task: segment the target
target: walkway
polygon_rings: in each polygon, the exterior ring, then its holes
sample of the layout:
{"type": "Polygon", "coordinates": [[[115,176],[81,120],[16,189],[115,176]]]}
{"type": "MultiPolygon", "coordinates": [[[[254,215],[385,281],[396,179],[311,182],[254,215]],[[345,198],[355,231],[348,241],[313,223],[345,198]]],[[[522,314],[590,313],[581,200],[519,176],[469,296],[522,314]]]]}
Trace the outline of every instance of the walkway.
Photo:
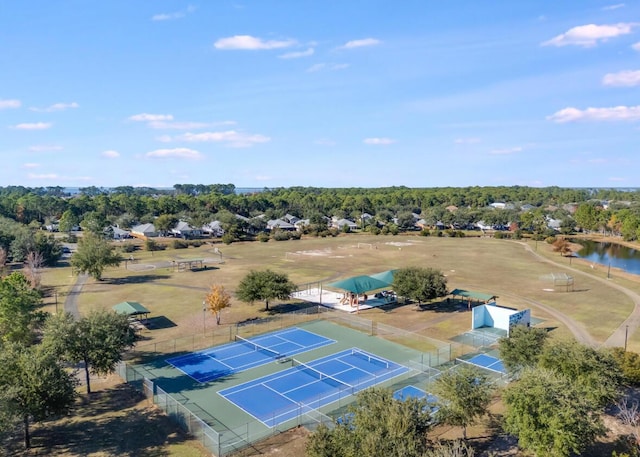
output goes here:
{"type": "Polygon", "coordinates": [[[88,274],[80,274],[77,278],[75,283],[72,287],[70,291],[65,300],[64,307],[65,312],[69,313],[75,317],[73,318],[79,319],[80,315],[78,307],[78,297],[81,292],[84,285],[88,278],[88,274]]]}

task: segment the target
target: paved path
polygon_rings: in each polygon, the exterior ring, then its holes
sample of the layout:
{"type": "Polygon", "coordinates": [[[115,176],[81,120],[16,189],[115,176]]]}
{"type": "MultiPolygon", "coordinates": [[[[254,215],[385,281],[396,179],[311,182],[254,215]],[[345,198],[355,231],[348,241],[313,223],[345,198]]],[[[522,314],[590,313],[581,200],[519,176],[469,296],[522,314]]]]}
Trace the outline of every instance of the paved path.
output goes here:
{"type": "MultiPolygon", "coordinates": [[[[522,242],[520,242],[525,248],[530,253],[540,260],[551,264],[560,266],[573,272],[590,278],[610,287],[622,292],[630,298],[634,304],[634,309],[627,318],[609,337],[602,345],[609,347],[624,347],[626,339],[632,335],[640,326],[640,294],[626,288],[607,279],[602,278],[563,264],[560,264],[533,251],[530,246],[522,242]]],[[[584,338],[592,339],[587,331],[570,318],[557,312],[553,313],[551,309],[542,305],[546,311],[557,317],[561,314],[566,320],[560,320],[568,327],[578,340],[585,342],[584,338]]]]}
{"type": "Polygon", "coordinates": [[[88,278],[88,274],[80,274],[77,278],[75,283],[72,287],[70,291],[65,300],[64,307],[65,312],[72,314],[76,319],[80,318],[77,301],[78,301],[78,295],[80,294],[83,287],[88,278]]]}

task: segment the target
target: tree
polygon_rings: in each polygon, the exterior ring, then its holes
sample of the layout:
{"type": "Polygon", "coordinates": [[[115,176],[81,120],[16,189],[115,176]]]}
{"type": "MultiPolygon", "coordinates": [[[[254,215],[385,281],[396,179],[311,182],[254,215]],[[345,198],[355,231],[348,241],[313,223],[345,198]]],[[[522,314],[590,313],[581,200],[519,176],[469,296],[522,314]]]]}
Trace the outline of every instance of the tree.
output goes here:
{"type": "Polygon", "coordinates": [[[154,221],[154,225],[159,233],[166,233],[177,224],[178,220],[176,216],[172,214],[162,214],[154,221]]]}
{"type": "Polygon", "coordinates": [[[252,271],[245,276],[240,282],[236,291],[236,295],[240,300],[251,303],[257,300],[264,300],[265,304],[265,310],[269,311],[269,301],[275,299],[285,300],[289,298],[292,292],[296,291],[296,285],[289,280],[287,275],[275,272],[269,269],[262,271],[252,271]]]}
{"type": "Polygon", "coordinates": [[[536,366],[545,343],[548,337],[548,332],[544,329],[532,328],[519,325],[512,328],[508,337],[499,338],[499,353],[504,365],[511,374],[518,374],[522,369],[536,366]]]}
{"type": "Polygon", "coordinates": [[[423,455],[426,448],[426,441],[431,419],[426,409],[426,400],[412,398],[401,401],[394,399],[390,389],[371,388],[358,393],[354,404],[349,407],[348,411],[336,424],[335,428],[331,430],[324,425],[311,435],[307,444],[307,455],[311,457],[353,457],[358,456],[367,457],[374,456],[397,457],[418,457],[423,455]]]}
{"type": "Polygon", "coordinates": [[[414,267],[400,268],[394,273],[393,288],[397,295],[410,299],[415,300],[419,303],[443,296],[447,294],[447,279],[441,271],[432,268],[414,267]]]}
{"type": "Polygon", "coordinates": [[[121,256],[116,251],[114,247],[106,240],[98,235],[91,233],[86,233],[79,242],[77,251],[71,258],[71,265],[80,273],[88,273],[97,280],[101,280],[104,269],[109,266],[118,266],[121,261],[121,256]]]}
{"type": "Polygon", "coordinates": [[[594,349],[574,341],[552,341],[545,345],[544,349],[539,358],[539,367],[556,371],[570,379],[581,392],[583,396],[589,400],[595,405],[601,408],[615,401],[619,397],[622,374],[619,366],[611,353],[607,351],[594,349]]]}
{"type": "Polygon", "coordinates": [[[98,235],[102,234],[105,227],[107,227],[108,223],[104,214],[96,211],[91,211],[84,214],[80,225],[85,232],[90,232],[98,235]]]}
{"type": "Polygon", "coordinates": [[[14,419],[20,419],[24,427],[24,440],[25,448],[30,448],[30,435],[29,426],[30,422],[39,422],[68,412],[73,404],[76,396],[75,381],[51,352],[41,345],[28,347],[9,344],[0,347],[0,405],[3,412],[5,426],[9,424],[18,425],[14,419]]]}
{"type": "Polygon", "coordinates": [[[438,443],[433,446],[433,448],[426,452],[425,457],[473,457],[475,453],[474,449],[462,441],[458,440],[449,443],[438,443]]]}
{"type": "Polygon", "coordinates": [[[78,226],[80,219],[74,212],[69,209],[67,209],[60,218],[59,223],[59,230],[62,232],[71,232],[74,227],[78,226]]]}
{"type": "Polygon", "coordinates": [[[454,426],[462,426],[463,434],[463,440],[467,438],[466,432],[468,426],[473,424],[481,417],[486,414],[493,394],[494,388],[486,376],[474,367],[464,365],[459,368],[446,371],[439,376],[433,385],[432,392],[438,399],[438,410],[435,417],[439,422],[454,426]]]}
{"type": "Polygon", "coordinates": [[[71,363],[83,363],[87,388],[87,393],[91,393],[90,382],[90,373],[98,375],[105,375],[113,372],[117,363],[121,361],[123,352],[134,345],[136,337],[126,315],[108,311],[94,311],[76,322],[70,313],[61,313],[50,317],[46,323],[43,339],[43,344],[71,363]]]}
{"type": "Polygon", "coordinates": [[[632,385],[636,386],[640,385],[640,354],[629,351],[626,351],[622,348],[613,348],[612,353],[613,356],[621,370],[624,378],[624,381],[632,385]]]}
{"type": "Polygon", "coordinates": [[[0,280],[0,341],[19,342],[25,344],[30,344],[33,339],[33,326],[39,316],[36,312],[36,308],[40,303],[41,298],[40,293],[32,288],[28,280],[22,273],[15,272],[0,280]]]}
{"type": "Polygon", "coordinates": [[[216,324],[219,325],[221,317],[221,311],[231,305],[230,301],[232,296],[228,293],[222,285],[215,284],[211,286],[210,291],[205,298],[205,302],[209,309],[214,315],[216,319],[216,324]]]}
{"type": "Polygon", "coordinates": [[[566,457],[574,453],[578,455],[599,436],[603,435],[605,431],[599,415],[600,407],[582,394],[582,390],[569,377],[551,370],[538,368],[525,370],[519,380],[506,388],[502,396],[506,407],[504,426],[505,431],[518,437],[520,447],[530,450],[540,457],[566,457]]]}
{"type": "Polygon", "coordinates": [[[552,247],[552,248],[554,252],[559,252],[561,256],[565,256],[572,253],[571,244],[567,239],[563,238],[558,238],[553,242],[552,247]]]}

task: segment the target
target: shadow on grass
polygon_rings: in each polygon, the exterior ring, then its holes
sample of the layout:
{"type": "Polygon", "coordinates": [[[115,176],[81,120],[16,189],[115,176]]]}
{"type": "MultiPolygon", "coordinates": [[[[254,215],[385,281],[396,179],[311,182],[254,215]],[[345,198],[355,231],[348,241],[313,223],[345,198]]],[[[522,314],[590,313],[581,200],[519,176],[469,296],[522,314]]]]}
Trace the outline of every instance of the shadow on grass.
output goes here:
{"type": "Polygon", "coordinates": [[[274,305],[270,304],[269,310],[262,310],[269,315],[275,315],[288,313],[305,310],[310,311],[314,309],[317,310],[318,306],[317,304],[301,301],[303,302],[283,303],[274,305]]]}
{"type": "Polygon", "coordinates": [[[175,323],[165,316],[155,316],[157,317],[147,318],[144,322],[145,327],[150,330],[154,330],[170,328],[178,326],[175,323]]]}
{"type": "Polygon", "coordinates": [[[140,405],[143,396],[124,383],[109,389],[81,397],[70,417],[34,426],[32,432],[32,449],[28,451],[21,451],[19,441],[11,443],[10,455],[21,456],[41,455],[45,456],[82,455],[113,455],[131,457],[161,457],[170,455],[167,445],[182,443],[188,439],[184,434],[180,433],[164,414],[158,409],[140,405]]]}
{"type": "Polygon", "coordinates": [[[104,278],[101,282],[105,284],[121,285],[130,284],[139,284],[143,283],[152,282],[165,279],[169,279],[171,276],[167,275],[155,274],[146,274],[142,275],[133,275],[121,278],[104,278]]]}

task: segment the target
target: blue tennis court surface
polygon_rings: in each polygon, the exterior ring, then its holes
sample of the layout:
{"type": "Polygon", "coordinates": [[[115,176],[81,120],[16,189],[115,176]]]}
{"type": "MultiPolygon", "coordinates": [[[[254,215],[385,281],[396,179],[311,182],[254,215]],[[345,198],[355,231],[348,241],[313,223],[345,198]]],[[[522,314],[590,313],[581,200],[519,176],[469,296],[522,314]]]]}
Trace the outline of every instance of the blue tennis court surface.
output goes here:
{"type": "Polygon", "coordinates": [[[479,354],[465,361],[465,362],[493,371],[503,374],[506,374],[507,372],[501,359],[491,356],[484,354],[479,354]]]}
{"type": "Polygon", "coordinates": [[[275,332],[244,340],[239,340],[235,342],[172,358],[165,361],[199,382],[204,383],[227,375],[259,366],[287,356],[291,356],[334,343],[336,341],[299,328],[293,328],[275,332]]]}
{"type": "Polygon", "coordinates": [[[403,401],[410,398],[421,399],[426,399],[427,403],[427,407],[432,415],[439,409],[435,405],[438,400],[436,396],[416,387],[412,385],[409,385],[397,390],[393,393],[393,397],[398,400],[403,401]]]}
{"type": "Polygon", "coordinates": [[[347,350],[303,364],[292,359],[293,367],[228,389],[221,390],[219,394],[269,427],[274,427],[307,411],[314,410],[350,395],[393,378],[409,371],[407,367],[400,365],[357,348],[352,348],[347,350]]]}

